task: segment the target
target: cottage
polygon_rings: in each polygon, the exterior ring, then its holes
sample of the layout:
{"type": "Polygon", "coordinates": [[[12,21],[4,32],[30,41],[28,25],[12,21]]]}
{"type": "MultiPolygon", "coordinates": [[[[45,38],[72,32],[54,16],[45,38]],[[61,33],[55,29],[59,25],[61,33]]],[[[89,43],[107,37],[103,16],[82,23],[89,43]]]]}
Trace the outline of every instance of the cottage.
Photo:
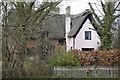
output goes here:
{"type": "Polygon", "coordinates": [[[48,33],[47,36],[50,40],[53,45],[55,45],[56,48],[58,44],[65,46],[66,51],[68,51],[72,49],[79,49],[83,51],[95,50],[99,50],[98,49],[100,45],[100,37],[98,33],[96,32],[97,28],[93,25],[91,23],[93,19],[92,14],[91,15],[90,10],[87,10],[79,14],[75,15],[70,15],[70,7],[67,7],[66,10],[66,14],[55,15],[51,17],[46,18],[46,19],[43,23],[43,30],[44,30],[48,33]]]}

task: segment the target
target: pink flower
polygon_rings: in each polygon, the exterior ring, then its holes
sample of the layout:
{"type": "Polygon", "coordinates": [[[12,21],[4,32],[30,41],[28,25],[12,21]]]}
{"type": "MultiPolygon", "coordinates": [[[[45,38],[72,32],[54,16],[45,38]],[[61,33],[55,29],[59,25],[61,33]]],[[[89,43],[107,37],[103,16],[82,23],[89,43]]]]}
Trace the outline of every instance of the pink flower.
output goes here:
{"type": "Polygon", "coordinates": [[[76,55],[73,54],[72,56],[74,57],[76,55]]]}

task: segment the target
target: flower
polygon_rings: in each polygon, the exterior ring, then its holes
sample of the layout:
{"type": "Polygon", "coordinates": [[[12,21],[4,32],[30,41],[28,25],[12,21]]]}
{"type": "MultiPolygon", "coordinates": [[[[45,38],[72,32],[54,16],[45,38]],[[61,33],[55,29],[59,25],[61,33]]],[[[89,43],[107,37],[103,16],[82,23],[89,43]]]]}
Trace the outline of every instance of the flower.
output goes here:
{"type": "Polygon", "coordinates": [[[72,57],[76,56],[74,55],[73,53],[72,57]]]}

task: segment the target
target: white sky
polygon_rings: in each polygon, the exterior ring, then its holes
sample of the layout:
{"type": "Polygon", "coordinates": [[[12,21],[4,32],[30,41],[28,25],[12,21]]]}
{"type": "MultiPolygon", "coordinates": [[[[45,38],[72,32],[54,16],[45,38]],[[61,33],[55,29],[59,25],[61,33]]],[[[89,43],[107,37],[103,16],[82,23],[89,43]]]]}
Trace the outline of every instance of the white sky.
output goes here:
{"type": "Polygon", "coordinates": [[[65,14],[65,8],[68,6],[72,7],[71,8],[71,14],[77,14],[82,12],[86,10],[86,9],[90,9],[89,8],[88,2],[96,2],[98,0],[67,0],[63,1],[60,5],[60,12],[61,14],[65,14]]]}

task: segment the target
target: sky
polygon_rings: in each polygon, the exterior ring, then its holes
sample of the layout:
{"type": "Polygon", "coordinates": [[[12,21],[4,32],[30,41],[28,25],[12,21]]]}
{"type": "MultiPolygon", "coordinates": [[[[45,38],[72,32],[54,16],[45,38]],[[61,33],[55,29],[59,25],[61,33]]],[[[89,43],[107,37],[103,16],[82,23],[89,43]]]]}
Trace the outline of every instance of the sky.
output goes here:
{"type": "Polygon", "coordinates": [[[86,9],[90,9],[88,3],[89,2],[96,2],[98,0],[71,0],[67,1],[69,0],[65,0],[61,3],[60,4],[60,14],[65,14],[65,8],[68,6],[72,7],[71,8],[71,14],[77,14],[82,12],[86,10],[86,9]]]}

